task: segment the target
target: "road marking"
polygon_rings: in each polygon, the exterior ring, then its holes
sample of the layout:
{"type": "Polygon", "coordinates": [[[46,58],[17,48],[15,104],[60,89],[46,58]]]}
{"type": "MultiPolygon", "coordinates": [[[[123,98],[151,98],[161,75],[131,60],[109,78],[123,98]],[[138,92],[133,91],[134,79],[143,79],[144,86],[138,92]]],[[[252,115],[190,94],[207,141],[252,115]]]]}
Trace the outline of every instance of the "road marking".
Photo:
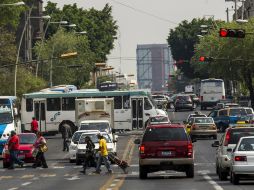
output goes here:
{"type": "Polygon", "coordinates": [[[14,177],[12,176],[0,176],[0,180],[5,179],[12,179],[14,177]]]}
{"type": "Polygon", "coordinates": [[[33,182],[26,182],[22,184],[20,185],[22,186],[26,186],[32,183],[33,182]]]}
{"type": "Polygon", "coordinates": [[[10,190],[17,190],[19,188],[15,187],[13,188],[7,189],[10,190]]]}
{"type": "Polygon", "coordinates": [[[207,174],[203,174],[203,178],[206,179],[207,182],[213,186],[215,190],[223,190],[223,188],[218,184],[209,176],[207,174]]]}
{"type": "Polygon", "coordinates": [[[70,178],[65,178],[70,181],[76,180],[79,180],[80,178],[78,176],[74,176],[70,178]]]}
{"type": "Polygon", "coordinates": [[[22,175],[24,176],[20,177],[21,179],[32,178],[35,176],[33,175],[22,175]]]}
{"type": "Polygon", "coordinates": [[[62,166],[54,166],[53,169],[64,169],[66,167],[62,166]]]}
{"type": "Polygon", "coordinates": [[[48,177],[55,177],[57,175],[55,174],[42,174],[39,176],[45,178],[48,177]]]}

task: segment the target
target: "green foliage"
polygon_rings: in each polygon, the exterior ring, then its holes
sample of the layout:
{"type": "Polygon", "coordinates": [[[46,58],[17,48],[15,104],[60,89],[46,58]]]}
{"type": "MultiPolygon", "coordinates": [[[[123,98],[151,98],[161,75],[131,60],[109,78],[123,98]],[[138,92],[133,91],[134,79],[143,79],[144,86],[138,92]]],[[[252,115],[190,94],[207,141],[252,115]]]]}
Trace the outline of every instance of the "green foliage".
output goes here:
{"type": "Polygon", "coordinates": [[[48,82],[50,78],[49,74],[50,74],[51,61],[52,59],[53,75],[53,85],[68,84],[73,84],[79,87],[84,83],[88,81],[90,76],[90,72],[93,68],[92,61],[94,58],[93,54],[90,50],[86,36],[81,35],[77,35],[73,32],[68,32],[64,30],[66,29],[61,28],[51,37],[45,42],[43,43],[40,42],[36,44],[35,49],[37,55],[41,54],[40,59],[48,60],[48,63],[44,63],[40,66],[42,70],[42,77],[48,82]],[[76,52],[78,53],[77,57],[72,57],[64,59],[61,59],[60,56],[65,53],[69,53],[70,52],[76,52]],[[74,65],[76,67],[70,67],[74,65]]]}
{"type": "Polygon", "coordinates": [[[171,29],[167,40],[169,45],[170,45],[172,53],[174,60],[178,61],[181,60],[185,60],[184,64],[178,65],[178,67],[184,74],[186,76],[190,78],[194,78],[197,77],[193,71],[193,69],[190,64],[190,62],[189,62],[194,54],[194,48],[195,44],[199,41],[199,37],[196,35],[200,34],[201,29],[200,26],[202,25],[213,26],[213,21],[210,19],[196,19],[196,18],[189,22],[185,20],[180,23],[179,26],[174,29],[171,29]]]}
{"type": "MultiPolygon", "coordinates": [[[[118,28],[115,21],[112,16],[112,9],[107,3],[102,10],[97,10],[93,8],[89,10],[85,10],[81,8],[78,8],[76,4],[70,5],[64,5],[62,10],[58,8],[56,3],[49,2],[45,8],[45,15],[49,14],[52,18],[51,21],[67,21],[72,24],[76,24],[78,26],[74,29],[77,31],[86,31],[88,40],[89,49],[96,55],[94,61],[95,62],[104,62],[108,59],[106,57],[114,47],[114,41],[116,38],[117,30],[118,28]]],[[[54,24],[50,24],[47,33],[47,37],[55,33],[58,29],[58,25],[54,24]]],[[[66,30],[72,30],[71,28],[66,30]]]]}

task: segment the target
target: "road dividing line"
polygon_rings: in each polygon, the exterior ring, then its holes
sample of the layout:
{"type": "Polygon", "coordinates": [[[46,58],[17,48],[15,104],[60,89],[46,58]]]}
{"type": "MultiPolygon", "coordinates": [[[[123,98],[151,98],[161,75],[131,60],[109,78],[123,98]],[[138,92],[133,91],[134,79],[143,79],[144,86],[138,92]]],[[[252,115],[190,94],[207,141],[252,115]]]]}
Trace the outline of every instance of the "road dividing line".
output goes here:
{"type": "Polygon", "coordinates": [[[204,179],[210,184],[214,187],[215,190],[224,190],[221,186],[214,181],[211,177],[206,174],[203,174],[204,179]]]}
{"type": "Polygon", "coordinates": [[[32,178],[35,176],[33,175],[23,175],[23,176],[19,178],[23,179],[32,178]]]}
{"type": "Polygon", "coordinates": [[[9,190],[17,190],[18,188],[19,187],[16,187],[8,189],[9,190]]]}
{"type": "MultiPolygon", "coordinates": [[[[100,189],[101,190],[110,190],[108,189],[114,190],[118,190],[122,185],[124,181],[126,176],[128,175],[124,174],[123,174],[121,178],[120,178],[114,174],[113,174],[100,189]]],[[[136,136],[132,136],[128,141],[122,157],[122,160],[126,160],[129,164],[131,161],[135,145],[134,142],[134,140],[136,136]]]]}
{"type": "Polygon", "coordinates": [[[26,186],[32,183],[33,182],[24,182],[26,183],[22,183],[21,186],[26,186]]]}
{"type": "Polygon", "coordinates": [[[12,176],[0,176],[0,180],[5,179],[12,179],[14,177],[12,176]]]}

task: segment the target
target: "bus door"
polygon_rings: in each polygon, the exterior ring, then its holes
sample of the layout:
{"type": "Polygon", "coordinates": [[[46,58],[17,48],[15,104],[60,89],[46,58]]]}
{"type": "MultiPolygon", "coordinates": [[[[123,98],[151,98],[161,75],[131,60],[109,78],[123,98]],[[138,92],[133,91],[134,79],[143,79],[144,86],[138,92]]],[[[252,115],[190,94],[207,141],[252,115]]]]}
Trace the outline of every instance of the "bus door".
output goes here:
{"type": "Polygon", "coordinates": [[[131,99],[132,117],[132,128],[133,130],[138,129],[142,129],[143,127],[143,98],[137,98],[139,97],[135,98],[134,97],[132,98],[131,99]]]}
{"type": "Polygon", "coordinates": [[[46,110],[45,106],[46,104],[46,100],[44,99],[40,100],[34,100],[34,117],[35,115],[37,122],[38,120],[39,130],[39,131],[44,132],[48,131],[47,130],[46,121],[46,110]]]}

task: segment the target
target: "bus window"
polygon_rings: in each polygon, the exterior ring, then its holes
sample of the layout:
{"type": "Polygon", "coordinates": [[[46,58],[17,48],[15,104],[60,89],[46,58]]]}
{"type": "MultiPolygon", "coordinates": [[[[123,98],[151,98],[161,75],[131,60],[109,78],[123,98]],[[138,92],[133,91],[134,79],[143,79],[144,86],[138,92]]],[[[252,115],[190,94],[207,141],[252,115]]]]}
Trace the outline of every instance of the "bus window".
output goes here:
{"type": "Polygon", "coordinates": [[[62,98],[62,110],[75,110],[75,98],[62,98]]]}
{"type": "Polygon", "coordinates": [[[144,100],[144,108],[145,110],[149,110],[152,109],[152,106],[147,97],[145,97],[144,100]]]}
{"type": "Polygon", "coordinates": [[[122,109],[122,96],[114,96],[114,109],[122,109]]]}
{"type": "Polygon", "coordinates": [[[127,95],[123,96],[123,108],[125,109],[129,109],[130,107],[130,96],[125,96],[127,95]]]}
{"type": "Polygon", "coordinates": [[[60,98],[48,98],[47,101],[47,111],[60,111],[61,106],[60,103],[60,98]]]}
{"type": "Polygon", "coordinates": [[[28,112],[32,112],[33,110],[33,99],[26,99],[26,111],[28,112]]]}

